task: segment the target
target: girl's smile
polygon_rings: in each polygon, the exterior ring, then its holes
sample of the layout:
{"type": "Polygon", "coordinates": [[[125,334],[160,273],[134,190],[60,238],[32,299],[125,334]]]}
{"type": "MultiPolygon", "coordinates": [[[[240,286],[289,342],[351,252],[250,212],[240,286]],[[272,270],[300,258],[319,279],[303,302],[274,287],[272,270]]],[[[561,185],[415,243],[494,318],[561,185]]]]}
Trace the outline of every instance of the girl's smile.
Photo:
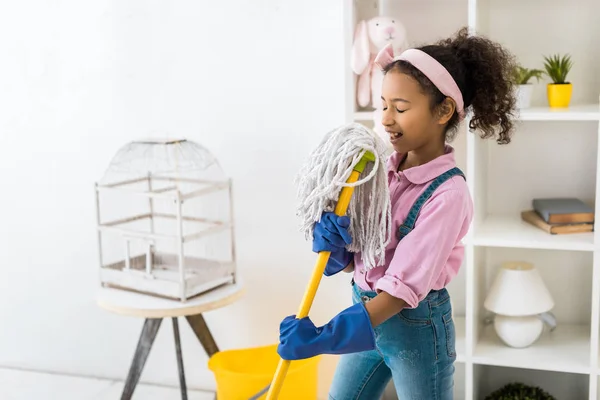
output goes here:
{"type": "Polygon", "coordinates": [[[400,141],[403,135],[399,132],[395,132],[387,130],[386,131],[390,136],[390,143],[394,146],[400,141]]]}

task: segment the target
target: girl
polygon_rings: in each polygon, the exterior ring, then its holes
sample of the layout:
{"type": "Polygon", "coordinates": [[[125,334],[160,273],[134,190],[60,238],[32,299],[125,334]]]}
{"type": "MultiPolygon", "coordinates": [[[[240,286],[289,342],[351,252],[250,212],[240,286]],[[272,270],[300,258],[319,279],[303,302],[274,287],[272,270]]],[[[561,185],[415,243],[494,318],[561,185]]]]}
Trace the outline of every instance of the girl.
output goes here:
{"type": "Polygon", "coordinates": [[[515,103],[510,76],[515,63],[512,56],[498,44],[482,37],[470,36],[464,27],[455,37],[405,52],[394,59],[390,47],[381,51],[375,61],[385,73],[382,90],[383,113],[382,121],[394,150],[387,163],[395,235],[386,249],[385,263],[366,271],[359,253],[351,254],[344,247],[351,242],[348,218],[325,213],[314,229],[313,251],[332,251],[325,275],[330,276],[342,270],[353,273],[353,305],[340,313],[327,324],[318,328],[307,318],[286,317],[281,323],[279,353],[282,358],[293,360],[324,354],[341,354],[329,396],[332,400],[378,399],[392,378],[399,398],[425,400],[452,399],[455,351],[455,330],[447,285],[456,276],[463,259],[462,239],[469,229],[473,212],[472,201],[462,172],[456,167],[453,148],[446,144],[454,135],[467,110],[473,112],[469,128],[480,132],[483,138],[495,137],[500,144],[509,143],[513,128],[512,115],[515,103]]]}

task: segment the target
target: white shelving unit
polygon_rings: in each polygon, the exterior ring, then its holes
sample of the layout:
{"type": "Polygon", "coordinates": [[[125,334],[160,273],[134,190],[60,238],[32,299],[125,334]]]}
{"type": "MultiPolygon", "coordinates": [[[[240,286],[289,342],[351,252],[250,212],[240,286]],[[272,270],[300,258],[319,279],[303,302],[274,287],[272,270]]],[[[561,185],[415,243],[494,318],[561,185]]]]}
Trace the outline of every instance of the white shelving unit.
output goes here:
{"type": "Polygon", "coordinates": [[[519,381],[540,386],[559,399],[581,399],[600,400],[600,318],[600,230],[588,234],[550,235],[521,221],[519,212],[530,207],[532,198],[546,196],[576,196],[600,209],[600,26],[597,22],[600,6],[598,0],[581,0],[571,4],[561,0],[344,0],[347,100],[347,119],[371,126],[372,110],[357,108],[354,95],[356,78],[350,68],[350,51],[357,21],[380,15],[393,15],[406,25],[411,46],[416,46],[451,35],[463,26],[498,41],[510,49],[524,66],[543,69],[543,55],[571,53],[574,63],[569,79],[574,85],[572,102],[568,109],[554,110],[547,107],[545,78],[535,85],[532,108],[520,110],[517,127],[512,143],[502,146],[468,131],[468,119],[454,142],[459,167],[465,171],[475,206],[475,219],[467,237],[465,262],[458,276],[449,286],[453,300],[457,333],[457,372],[455,376],[456,399],[480,400],[492,391],[511,381],[519,381]],[[541,339],[528,349],[512,349],[501,343],[492,327],[484,322],[489,313],[482,307],[487,291],[501,262],[524,259],[535,264],[554,298],[558,328],[553,332],[545,331],[541,339]]]}

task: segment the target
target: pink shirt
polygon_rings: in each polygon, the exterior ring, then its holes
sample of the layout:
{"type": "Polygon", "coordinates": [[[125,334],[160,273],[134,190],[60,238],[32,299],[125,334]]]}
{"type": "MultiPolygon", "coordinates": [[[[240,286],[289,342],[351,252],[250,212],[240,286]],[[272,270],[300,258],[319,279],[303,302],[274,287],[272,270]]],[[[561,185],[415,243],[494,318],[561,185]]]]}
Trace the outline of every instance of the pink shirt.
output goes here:
{"type": "Polygon", "coordinates": [[[447,145],[445,154],[425,164],[397,172],[398,167],[405,154],[393,153],[387,162],[393,228],[392,239],[386,249],[385,264],[365,272],[359,252],[355,256],[354,281],[364,290],[380,290],[407,301],[407,308],[415,308],[422,299],[433,289],[438,290],[444,288],[458,272],[464,256],[464,248],[461,242],[468,230],[472,219],[473,207],[469,191],[464,178],[460,176],[452,177],[440,185],[424,204],[416,220],[413,230],[400,241],[396,236],[399,226],[404,222],[410,209],[419,196],[436,177],[456,166],[453,147],[447,145]]]}

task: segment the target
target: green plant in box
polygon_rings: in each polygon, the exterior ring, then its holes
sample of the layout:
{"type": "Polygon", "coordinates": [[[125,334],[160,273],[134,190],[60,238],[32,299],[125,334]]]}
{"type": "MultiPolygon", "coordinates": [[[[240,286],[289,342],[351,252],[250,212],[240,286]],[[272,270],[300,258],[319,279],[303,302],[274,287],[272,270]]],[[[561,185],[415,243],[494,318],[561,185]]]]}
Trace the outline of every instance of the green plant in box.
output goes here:
{"type": "Polygon", "coordinates": [[[567,80],[567,77],[573,65],[570,55],[561,56],[557,54],[550,56],[544,56],[544,64],[546,75],[553,81],[547,85],[547,92],[548,102],[550,107],[568,107],[572,96],[572,83],[567,80]]]}
{"type": "Polygon", "coordinates": [[[515,85],[517,104],[517,108],[525,108],[530,107],[533,88],[533,85],[529,81],[534,78],[536,78],[538,83],[544,72],[543,70],[537,69],[530,69],[519,65],[513,70],[513,74],[512,78],[515,85]]]}
{"type": "Polygon", "coordinates": [[[538,387],[529,386],[519,382],[515,382],[506,385],[486,396],[484,400],[556,400],[555,397],[538,387]]]}

